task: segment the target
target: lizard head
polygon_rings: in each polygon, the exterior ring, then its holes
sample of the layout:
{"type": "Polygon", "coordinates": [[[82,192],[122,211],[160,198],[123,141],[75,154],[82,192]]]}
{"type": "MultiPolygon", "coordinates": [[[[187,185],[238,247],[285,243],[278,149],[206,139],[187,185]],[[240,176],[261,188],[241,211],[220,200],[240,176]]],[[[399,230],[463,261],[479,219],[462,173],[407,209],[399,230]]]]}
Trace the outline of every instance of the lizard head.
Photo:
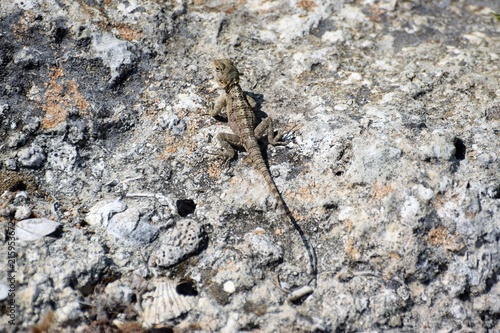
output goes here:
{"type": "Polygon", "coordinates": [[[214,77],[216,82],[218,83],[221,88],[225,89],[232,85],[232,84],[239,83],[239,78],[240,74],[237,70],[233,62],[229,59],[214,59],[212,63],[214,77]]]}

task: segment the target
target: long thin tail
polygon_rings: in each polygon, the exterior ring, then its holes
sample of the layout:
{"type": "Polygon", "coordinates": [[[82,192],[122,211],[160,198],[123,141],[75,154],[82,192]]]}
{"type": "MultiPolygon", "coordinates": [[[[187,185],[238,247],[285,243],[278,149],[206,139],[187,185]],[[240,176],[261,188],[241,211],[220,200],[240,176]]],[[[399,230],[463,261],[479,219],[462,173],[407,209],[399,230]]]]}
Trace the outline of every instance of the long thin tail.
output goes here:
{"type": "MultiPolygon", "coordinates": [[[[284,220],[289,220],[299,235],[306,250],[309,261],[309,273],[313,278],[310,280],[316,279],[317,273],[317,260],[315,251],[307,239],[306,235],[293,216],[281,195],[260,152],[260,150],[257,145],[257,152],[253,149],[249,149],[249,153],[256,167],[260,172],[268,185],[270,191],[276,200],[278,208],[284,220]]],[[[290,249],[290,240],[289,236],[290,234],[288,224],[286,227],[288,247],[290,249]]]]}

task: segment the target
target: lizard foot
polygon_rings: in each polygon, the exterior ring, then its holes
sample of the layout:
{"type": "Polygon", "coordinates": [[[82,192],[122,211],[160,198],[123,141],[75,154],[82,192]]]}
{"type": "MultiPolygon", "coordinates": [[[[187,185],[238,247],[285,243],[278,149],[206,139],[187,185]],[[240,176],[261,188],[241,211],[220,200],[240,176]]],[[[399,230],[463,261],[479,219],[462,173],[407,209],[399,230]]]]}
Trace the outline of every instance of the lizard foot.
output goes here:
{"type": "Polygon", "coordinates": [[[231,161],[234,159],[232,157],[228,157],[224,155],[220,155],[223,159],[223,160],[221,164],[222,168],[226,169],[230,169],[231,165],[231,161]]]}
{"type": "Polygon", "coordinates": [[[280,140],[283,138],[284,134],[282,131],[278,131],[278,132],[273,138],[269,138],[268,140],[269,144],[274,145],[272,146],[281,145],[285,145],[288,143],[280,140]]]}
{"type": "Polygon", "coordinates": [[[222,167],[226,168],[230,168],[231,162],[234,158],[234,154],[233,156],[229,156],[226,154],[219,152],[214,152],[210,151],[206,153],[209,155],[215,156],[215,158],[219,160],[219,159],[222,160],[221,165],[222,167]]]}
{"type": "Polygon", "coordinates": [[[289,130],[283,131],[280,130],[269,142],[272,145],[287,145],[290,138],[295,131],[298,126],[296,122],[289,130]],[[287,141],[282,141],[283,137],[287,136],[287,141]]]}

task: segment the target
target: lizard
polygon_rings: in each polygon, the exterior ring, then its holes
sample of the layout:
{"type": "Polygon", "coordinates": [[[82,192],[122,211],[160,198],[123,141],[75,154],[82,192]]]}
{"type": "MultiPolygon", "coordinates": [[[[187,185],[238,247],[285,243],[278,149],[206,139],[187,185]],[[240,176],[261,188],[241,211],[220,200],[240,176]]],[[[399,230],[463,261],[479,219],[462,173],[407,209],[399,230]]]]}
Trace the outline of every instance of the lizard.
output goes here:
{"type": "Polygon", "coordinates": [[[234,158],[235,154],[234,146],[243,147],[249,155],[251,162],[264,179],[272,195],[275,199],[277,207],[283,218],[289,220],[298,232],[306,248],[310,263],[310,273],[313,277],[317,274],[315,254],[304,234],[290,212],[275,183],[265,162],[259,146],[258,140],[266,135],[270,145],[283,145],[287,143],[281,141],[283,134],[279,131],[275,136],[272,118],[267,116],[257,125],[256,116],[253,107],[241,87],[239,81],[240,74],[231,59],[214,59],[212,63],[213,73],[216,83],[225,91],[216,101],[209,113],[212,117],[220,116],[224,107],[226,112],[229,126],[233,133],[219,133],[216,137],[223,150],[222,155],[226,157],[226,162],[234,158]]]}

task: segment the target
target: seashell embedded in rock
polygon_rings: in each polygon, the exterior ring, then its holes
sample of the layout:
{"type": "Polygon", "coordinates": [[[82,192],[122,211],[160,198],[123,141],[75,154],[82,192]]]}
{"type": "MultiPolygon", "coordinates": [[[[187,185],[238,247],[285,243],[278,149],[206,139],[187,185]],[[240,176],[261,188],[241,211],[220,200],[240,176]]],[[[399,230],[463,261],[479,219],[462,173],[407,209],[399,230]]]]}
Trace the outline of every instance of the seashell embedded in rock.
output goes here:
{"type": "Polygon", "coordinates": [[[16,224],[15,232],[16,238],[21,241],[31,241],[39,239],[54,232],[60,225],[60,223],[44,218],[35,218],[31,219],[23,220],[16,224]]]}
{"type": "Polygon", "coordinates": [[[158,327],[166,324],[171,320],[176,318],[185,313],[189,312],[194,306],[196,297],[179,294],[177,290],[177,284],[173,281],[166,278],[161,278],[153,281],[154,290],[143,295],[141,306],[143,311],[142,315],[144,327],[158,327]]]}

